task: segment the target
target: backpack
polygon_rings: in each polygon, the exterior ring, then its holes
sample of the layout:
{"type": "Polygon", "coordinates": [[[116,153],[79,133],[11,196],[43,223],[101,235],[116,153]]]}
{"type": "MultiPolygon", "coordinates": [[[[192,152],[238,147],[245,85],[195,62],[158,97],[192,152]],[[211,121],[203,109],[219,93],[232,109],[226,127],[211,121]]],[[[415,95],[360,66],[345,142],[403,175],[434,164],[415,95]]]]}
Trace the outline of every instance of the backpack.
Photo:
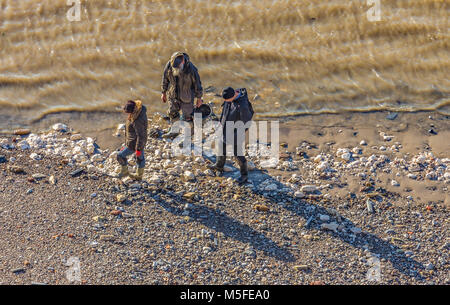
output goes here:
{"type": "Polygon", "coordinates": [[[252,120],[254,113],[254,111],[251,102],[249,101],[247,92],[245,88],[241,88],[237,90],[239,91],[241,95],[240,100],[240,106],[242,107],[243,111],[241,111],[241,117],[240,119],[245,123],[246,123],[252,120]]]}

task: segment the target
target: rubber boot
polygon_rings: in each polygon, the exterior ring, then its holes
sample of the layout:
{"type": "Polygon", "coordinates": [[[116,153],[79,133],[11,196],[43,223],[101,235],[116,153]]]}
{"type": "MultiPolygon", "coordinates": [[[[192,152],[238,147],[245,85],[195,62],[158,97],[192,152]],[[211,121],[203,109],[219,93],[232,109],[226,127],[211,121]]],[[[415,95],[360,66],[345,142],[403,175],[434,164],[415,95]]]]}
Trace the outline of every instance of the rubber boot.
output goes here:
{"type": "Polygon", "coordinates": [[[162,138],[171,139],[172,139],[178,136],[179,134],[179,132],[176,132],[172,131],[173,124],[177,121],[179,121],[179,118],[175,118],[171,119],[171,125],[169,129],[166,133],[162,135],[162,138]]]}
{"type": "Polygon", "coordinates": [[[118,178],[123,178],[127,176],[129,176],[128,166],[127,165],[123,165],[122,167],[121,165],[121,170],[119,174],[118,173],[118,178]]]}
{"type": "Polygon", "coordinates": [[[248,182],[248,167],[246,159],[245,161],[238,161],[239,167],[240,165],[240,170],[241,176],[239,177],[237,181],[240,185],[244,184],[248,182]]]}
{"type": "Polygon", "coordinates": [[[130,174],[130,177],[135,180],[140,181],[142,181],[143,178],[144,168],[138,168],[136,174],[130,174]]]}
{"type": "Polygon", "coordinates": [[[219,172],[220,175],[223,174],[224,170],[224,166],[226,161],[226,156],[217,156],[216,159],[216,163],[212,165],[209,165],[208,168],[217,172],[219,172]]]}

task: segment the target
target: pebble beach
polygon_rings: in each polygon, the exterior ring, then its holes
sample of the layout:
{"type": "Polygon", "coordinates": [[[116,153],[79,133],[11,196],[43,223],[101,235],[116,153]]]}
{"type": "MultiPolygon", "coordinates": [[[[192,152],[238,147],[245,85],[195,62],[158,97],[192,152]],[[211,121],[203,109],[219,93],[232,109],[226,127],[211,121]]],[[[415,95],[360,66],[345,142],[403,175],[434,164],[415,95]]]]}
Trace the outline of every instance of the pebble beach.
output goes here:
{"type": "MultiPolygon", "coordinates": [[[[143,182],[115,178],[110,174],[117,170],[116,150],[100,147],[96,138],[77,132],[66,123],[57,123],[42,131],[19,130],[0,138],[0,284],[253,284],[291,284],[449,284],[449,214],[450,154],[444,149],[436,152],[432,149],[408,150],[400,134],[410,131],[394,130],[382,122],[371,129],[375,136],[366,138],[354,135],[353,145],[324,137],[320,145],[314,137],[298,136],[280,144],[280,161],[272,166],[262,166],[265,161],[257,156],[250,158],[249,183],[240,187],[235,181],[239,175],[238,166],[229,158],[224,176],[217,176],[205,166],[212,160],[205,156],[173,157],[171,151],[171,142],[160,138],[165,122],[155,115],[149,122],[149,140],[145,150],[147,165],[143,182]],[[74,259],[79,260],[80,277],[74,280],[67,275],[74,259]]],[[[448,118],[442,114],[422,114],[421,119],[433,120],[435,136],[430,130],[424,130],[424,138],[441,136],[450,130],[448,118]]],[[[329,129],[338,134],[346,134],[346,127],[334,126],[329,129]]],[[[123,140],[120,127],[111,132],[123,140]]],[[[302,132],[313,128],[304,127],[302,132]]]]}

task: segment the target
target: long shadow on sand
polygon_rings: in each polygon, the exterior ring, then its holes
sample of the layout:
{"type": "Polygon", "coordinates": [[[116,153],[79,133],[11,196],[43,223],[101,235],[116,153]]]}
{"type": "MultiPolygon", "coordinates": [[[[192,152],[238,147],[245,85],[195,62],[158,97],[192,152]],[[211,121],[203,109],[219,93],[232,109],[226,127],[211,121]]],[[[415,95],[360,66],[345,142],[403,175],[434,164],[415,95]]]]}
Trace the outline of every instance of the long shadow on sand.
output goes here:
{"type": "MultiPolygon", "coordinates": [[[[423,265],[415,260],[406,256],[400,247],[382,239],[371,233],[362,231],[360,234],[346,233],[339,231],[326,231],[326,232],[335,238],[337,238],[353,247],[360,249],[368,249],[372,254],[380,259],[384,259],[392,263],[394,268],[406,276],[420,280],[424,280],[423,276],[418,272],[425,269],[423,265]]],[[[283,207],[287,210],[309,221],[308,229],[314,229],[321,230],[321,223],[318,214],[329,215],[331,220],[336,218],[328,212],[326,208],[319,206],[321,205],[314,204],[315,209],[312,211],[306,208],[312,205],[307,202],[283,193],[283,199],[296,203],[283,207]]],[[[249,177],[250,187],[253,183],[252,191],[268,199],[274,204],[278,205],[281,199],[270,195],[270,192],[266,192],[258,190],[258,185],[269,178],[271,183],[276,183],[280,189],[287,187],[266,173],[261,171],[256,170],[249,173],[249,177]]],[[[345,223],[346,228],[358,227],[352,221],[340,215],[341,219],[340,223],[345,223]]],[[[235,179],[239,176],[239,172],[236,168],[233,172],[224,173],[224,177],[231,177],[235,179]]]]}
{"type": "MultiPolygon", "coordinates": [[[[295,260],[293,255],[286,249],[279,246],[273,241],[262,233],[255,230],[249,226],[238,221],[214,209],[201,205],[190,203],[192,204],[190,216],[193,220],[202,224],[209,228],[218,232],[222,232],[225,236],[249,245],[258,250],[263,251],[265,255],[270,256],[280,261],[288,262],[292,262],[295,260]]],[[[170,213],[180,216],[184,211],[183,209],[160,199],[158,201],[160,206],[170,213]]],[[[188,201],[164,189],[160,189],[159,191],[177,201],[180,206],[188,201]]]]}

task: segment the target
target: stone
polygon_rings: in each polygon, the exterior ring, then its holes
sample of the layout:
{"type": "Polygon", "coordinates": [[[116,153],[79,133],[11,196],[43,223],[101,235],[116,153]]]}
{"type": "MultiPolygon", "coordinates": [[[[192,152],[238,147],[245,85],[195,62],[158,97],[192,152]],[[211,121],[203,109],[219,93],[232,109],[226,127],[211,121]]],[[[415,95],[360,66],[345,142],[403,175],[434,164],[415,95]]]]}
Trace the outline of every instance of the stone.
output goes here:
{"type": "Polygon", "coordinates": [[[68,131],[68,129],[67,125],[61,123],[57,123],[52,126],[52,129],[55,131],[64,132],[68,131]]]}
{"type": "Polygon", "coordinates": [[[374,213],[374,211],[373,202],[369,199],[368,198],[366,202],[367,210],[370,213],[374,213]]]}
{"type": "Polygon", "coordinates": [[[391,183],[392,186],[400,186],[400,185],[396,180],[392,180],[391,183]]]}
{"type": "Polygon", "coordinates": [[[429,263],[425,265],[425,269],[429,271],[434,270],[435,267],[434,266],[432,263],[429,263]]]}
{"type": "Polygon", "coordinates": [[[2,155],[0,155],[0,165],[2,163],[6,163],[7,161],[6,156],[2,155]]]}
{"type": "Polygon", "coordinates": [[[277,184],[273,183],[268,185],[264,188],[264,190],[269,191],[274,191],[278,189],[278,188],[277,184]]]}
{"type": "Polygon", "coordinates": [[[17,144],[18,148],[22,150],[26,150],[30,149],[30,146],[28,142],[24,140],[22,141],[21,141],[17,144]]]}
{"type": "Polygon", "coordinates": [[[304,193],[300,191],[296,191],[294,194],[294,195],[296,198],[300,198],[300,199],[305,197],[305,194],[304,193]]]}
{"type": "Polygon", "coordinates": [[[27,135],[31,133],[31,130],[29,129],[18,129],[14,131],[14,134],[17,135],[27,135]]]}
{"type": "Polygon", "coordinates": [[[8,166],[7,169],[11,172],[17,174],[25,173],[25,171],[22,167],[18,166],[17,166],[11,165],[13,166],[8,166]]]}
{"type": "Polygon", "coordinates": [[[332,223],[326,223],[321,225],[321,228],[326,230],[330,230],[336,232],[337,232],[337,228],[340,226],[336,223],[334,222],[332,223]]]}
{"type": "Polygon", "coordinates": [[[320,214],[319,217],[319,218],[322,222],[326,222],[330,220],[330,217],[327,215],[320,214]]]}
{"type": "Polygon", "coordinates": [[[398,117],[398,113],[394,112],[393,113],[389,113],[386,117],[387,120],[394,120],[398,117]]]}
{"type": "Polygon", "coordinates": [[[352,154],[349,152],[345,152],[347,153],[343,153],[341,156],[342,159],[346,161],[348,161],[352,158],[352,154]]]}
{"type": "Polygon", "coordinates": [[[72,141],[77,141],[82,139],[82,138],[81,134],[75,134],[71,136],[70,139],[72,141]]]}
{"type": "Polygon", "coordinates": [[[76,177],[80,175],[84,172],[84,169],[77,169],[73,171],[70,173],[71,178],[72,177],[76,177]]]}
{"type": "Polygon", "coordinates": [[[307,265],[295,265],[297,266],[293,266],[293,269],[296,271],[304,271],[309,270],[309,266],[307,265]]]}
{"type": "Polygon", "coordinates": [[[31,155],[30,153],[30,158],[34,160],[38,161],[42,159],[42,155],[41,157],[40,155],[36,153],[32,153],[31,155]]]}
{"type": "Polygon", "coordinates": [[[97,222],[101,222],[106,220],[106,218],[102,216],[94,216],[92,219],[97,222]]]}
{"type": "Polygon", "coordinates": [[[116,200],[121,203],[125,201],[126,200],[126,196],[122,194],[118,194],[116,197],[116,200]]]}
{"type": "Polygon", "coordinates": [[[161,180],[157,175],[153,175],[149,180],[150,183],[156,183],[156,184],[161,182],[161,180]]]}
{"type": "Polygon", "coordinates": [[[185,194],[184,193],[183,197],[190,200],[194,199],[195,195],[195,193],[193,192],[189,192],[185,194]]]}
{"type": "Polygon", "coordinates": [[[184,174],[185,179],[189,181],[191,181],[195,180],[195,175],[190,171],[185,171],[184,174]]]}
{"type": "Polygon", "coordinates": [[[269,207],[268,207],[264,205],[255,205],[255,209],[258,211],[260,211],[264,212],[269,211],[269,207]]]}
{"type": "Polygon", "coordinates": [[[356,227],[353,227],[349,230],[353,233],[355,234],[359,234],[363,231],[361,229],[356,227]]]}
{"type": "Polygon", "coordinates": [[[364,140],[363,139],[360,143],[361,146],[366,146],[367,144],[368,143],[364,140]]]}
{"type": "Polygon", "coordinates": [[[116,238],[112,235],[100,235],[100,238],[98,238],[102,241],[112,241],[116,238]]]}
{"type": "Polygon", "coordinates": [[[37,180],[43,179],[47,177],[47,176],[43,174],[37,173],[38,174],[33,174],[32,177],[37,180]]]}
{"type": "Polygon", "coordinates": [[[208,169],[204,171],[204,173],[207,177],[208,176],[214,177],[215,175],[214,171],[210,169],[208,169]]]}
{"type": "Polygon", "coordinates": [[[301,191],[304,193],[314,193],[318,191],[318,188],[316,186],[312,185],[304,185],[306,186],[302,186],[301,191]]]}

